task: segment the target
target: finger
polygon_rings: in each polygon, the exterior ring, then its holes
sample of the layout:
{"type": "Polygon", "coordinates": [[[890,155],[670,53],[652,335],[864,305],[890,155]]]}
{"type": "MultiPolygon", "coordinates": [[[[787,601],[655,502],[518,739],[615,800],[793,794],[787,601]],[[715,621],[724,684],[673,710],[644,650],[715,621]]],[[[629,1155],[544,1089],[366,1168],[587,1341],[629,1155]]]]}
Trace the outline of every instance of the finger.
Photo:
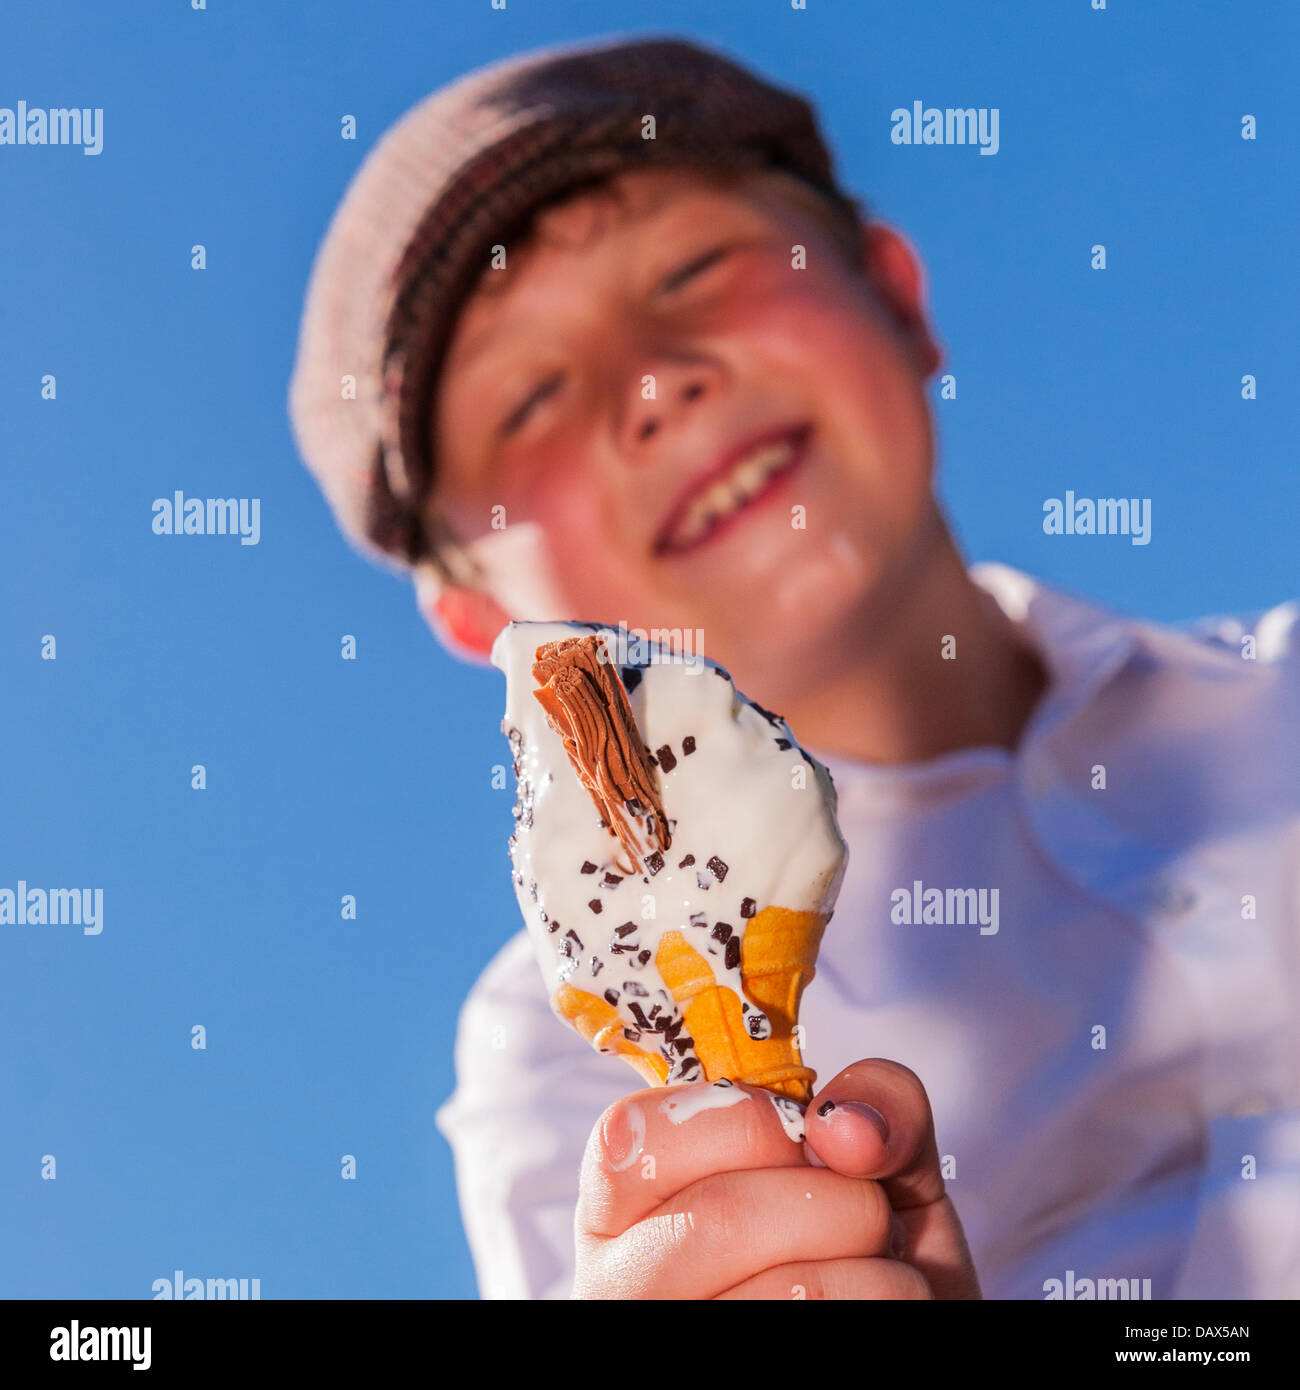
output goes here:
{"type": "Polygon", "coordinates": [[[937,1201],[944,1193],[929,1099],[920,1080],[909,1068],[885,1059],[866,1059],[843,1070],[815,1095],[806,1112],[806,1142],[829,1167],[848,1176],[868,1177],[881,1181],[894,1208],[899,1211],[937,1201]]]}
{"type": "Polygon", "coordinates": [[[886,1254],[891,1236],[892,1213],[880,1185],[805,1165],[801,1167],[715,1173],[685,1188],[618,1237],[602,1243],[588,1258],[599,1271],[599,1286],[626,1290],[623,1297],[707,1299],[769,1268],[791,1263],[886,1254]]]}
{"type": "Polygon", "coordinates": [[[937,1299],[946,1300],[982,1299],[982,1294],[977,1275],[958,1215],[949,1197],[945,1196],[937,1202],[896,1214],[905,1231],[901,1257],[923,1271],[937,1299]]]}
{"type": "Polygon", "coordinates": [[[958,1215],[945,1193],[929,1100],[921,1081],[909,1068],[885,1059],[867,1059],[845,1069],[815,1095],[806,1113],[807,1147],[835,1172],[878,1180],[907,1231],[901,1258],[919,1268],[937,1299],[981,1298],[980,1288],[958,1215]]]}
{"type": "Polygon", "coordinates": [[[930,1300],[935,1297],[926,1279],[915,1267],[895,1260],[879,1258],[852,1258],[792,1263],[764,1271],[716,1296],[717,1300],[930,1300]]]}
{"type": "Polygon", "coordinates": [[[600,1236],[617,1236],[661,1205],[668,1198],[708,1175],[726,1171],[808,1165],[801,1144],[788,1137],[770,1093],[752,1087],[698,1083],[634,1092],[609,1107],[593,1129],[583,1159],[576,1222],[577,1232],[600,1236]]]}

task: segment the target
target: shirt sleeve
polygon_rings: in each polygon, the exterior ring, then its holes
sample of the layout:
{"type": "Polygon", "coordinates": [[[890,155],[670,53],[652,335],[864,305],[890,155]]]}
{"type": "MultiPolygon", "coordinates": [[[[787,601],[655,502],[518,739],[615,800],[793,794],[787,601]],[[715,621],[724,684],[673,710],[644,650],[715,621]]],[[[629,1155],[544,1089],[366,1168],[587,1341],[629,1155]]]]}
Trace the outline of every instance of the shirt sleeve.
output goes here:
{"type": "Polygon", "coordinates": [[[460,1208],[483,1299],[566,1299],[571,1295],[574,1271],[573,1222],[581,1160],[589,1134],[606,1107],[639,1084],[634,1073],[613,1058],[600,1055],[552,1014],[527,933],[520,931],[493,959],[469,994],[460,1014],[455,1051],[456,1089],[437,1113],[436,1124],[453,1149],[460,1208]]]}

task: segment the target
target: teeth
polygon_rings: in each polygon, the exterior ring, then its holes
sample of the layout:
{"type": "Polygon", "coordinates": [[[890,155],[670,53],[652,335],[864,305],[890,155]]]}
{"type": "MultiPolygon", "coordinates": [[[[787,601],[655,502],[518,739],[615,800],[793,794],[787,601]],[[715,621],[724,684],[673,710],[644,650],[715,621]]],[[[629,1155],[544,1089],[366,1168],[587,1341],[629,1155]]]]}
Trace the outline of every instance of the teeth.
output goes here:
{"type": "Polygon", "coordinates": [[[771,475],[787,464],[794,451],[794,445],[787,440],[770,442],[758,446],[737,460],[727,474],[713,483],[706,492],[696,497],[675,529],[671,540],[678,545],[687,545],[698,539],[718,521],[723,520],[757,493],[771,475]]]}

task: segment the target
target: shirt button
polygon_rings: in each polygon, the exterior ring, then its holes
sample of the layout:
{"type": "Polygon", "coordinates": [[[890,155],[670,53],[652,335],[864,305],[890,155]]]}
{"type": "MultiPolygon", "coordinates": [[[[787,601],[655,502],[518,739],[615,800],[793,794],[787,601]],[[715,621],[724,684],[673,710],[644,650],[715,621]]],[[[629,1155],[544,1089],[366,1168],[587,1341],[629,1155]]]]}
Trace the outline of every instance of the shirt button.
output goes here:
{"type": "Polygon", "coordinates": [[[1151,910],[1165,916],[1184,916],[1194,907],[1198,899],[1196,891],[1186,884],[1172,883],[1161,883],[1154,888],[1150,897],[1151,910]]]}

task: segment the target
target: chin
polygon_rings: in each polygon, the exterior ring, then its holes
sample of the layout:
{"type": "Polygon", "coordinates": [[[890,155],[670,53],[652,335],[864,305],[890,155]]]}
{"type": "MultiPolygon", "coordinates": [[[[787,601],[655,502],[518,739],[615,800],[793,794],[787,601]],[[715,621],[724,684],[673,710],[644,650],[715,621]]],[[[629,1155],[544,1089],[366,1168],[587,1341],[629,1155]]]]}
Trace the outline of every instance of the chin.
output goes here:
{"type": "Polygon", "coordinates": [[[834,554],[765,575],[739,587],[727,603],[715,588],[706,611],[701,611],[695,623],[702,629],[704,653],[728,669],[744,692],[779,709],[781,700],[803,696],[834,673],[839,664],[852,655],[851,635],[874,590],[865,563],[853,555],[834,554]]]}

